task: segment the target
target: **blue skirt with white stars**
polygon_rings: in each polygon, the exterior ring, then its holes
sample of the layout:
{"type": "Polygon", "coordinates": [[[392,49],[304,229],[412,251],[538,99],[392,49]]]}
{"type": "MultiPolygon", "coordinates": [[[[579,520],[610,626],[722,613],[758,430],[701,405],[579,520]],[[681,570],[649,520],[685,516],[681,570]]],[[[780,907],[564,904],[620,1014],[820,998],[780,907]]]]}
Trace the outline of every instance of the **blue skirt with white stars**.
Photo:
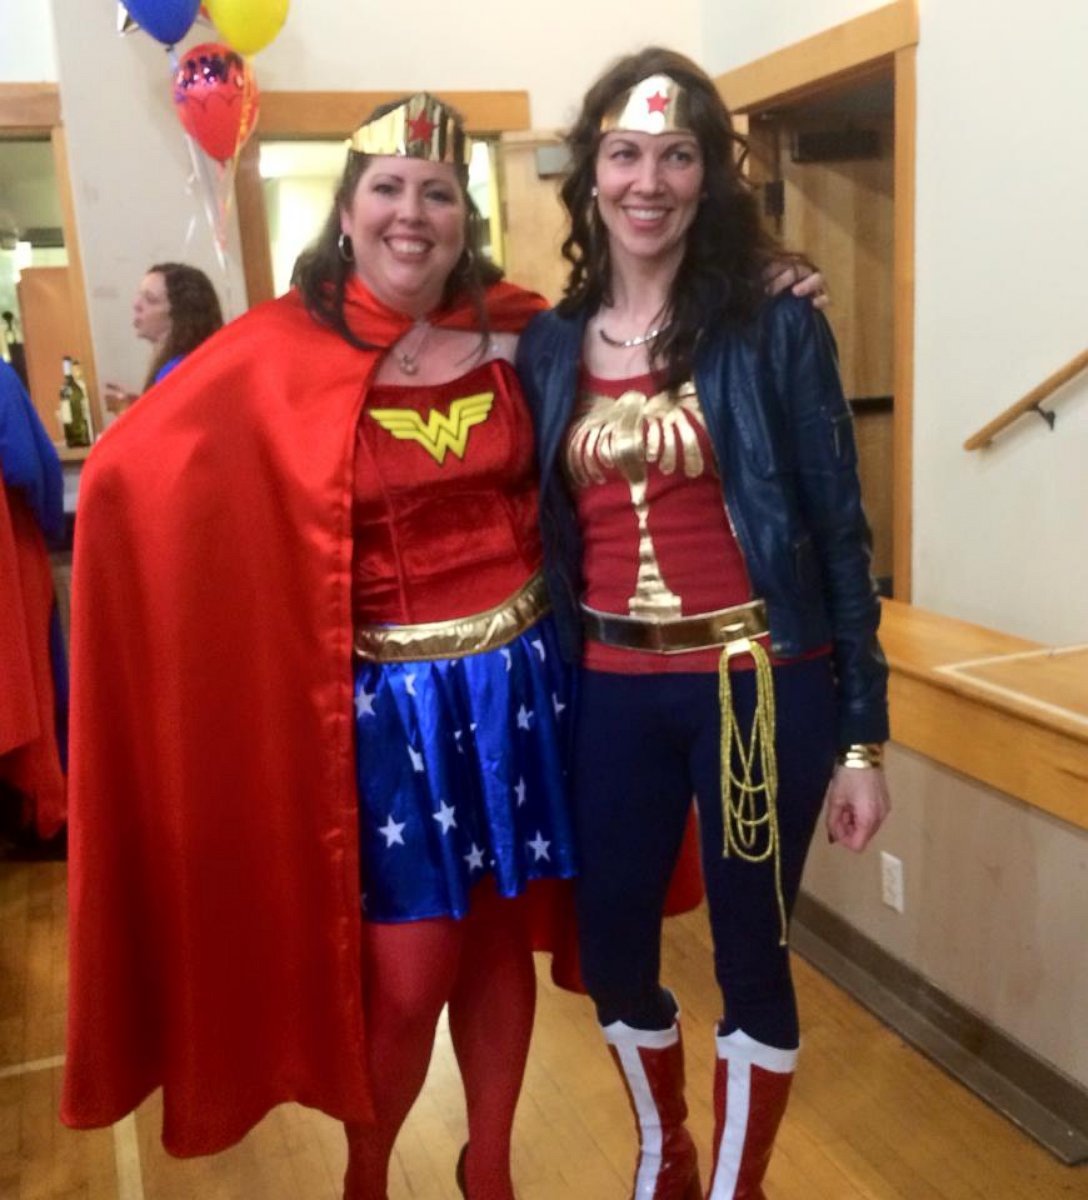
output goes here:
{"type": "Polygon", "coordinates": [[[565,784],[573,673],[562,660],[551,617],[545,617],[504,647],[465,657],[414,662],[356,661],[354,684],[363,912],[369,921],[400,922],[436,917],[463,917],[468,911],[471,886],[490,872],[501,896],[518,896],[532,879],[571,877],[575,872],[572,825],[565,784]]]}

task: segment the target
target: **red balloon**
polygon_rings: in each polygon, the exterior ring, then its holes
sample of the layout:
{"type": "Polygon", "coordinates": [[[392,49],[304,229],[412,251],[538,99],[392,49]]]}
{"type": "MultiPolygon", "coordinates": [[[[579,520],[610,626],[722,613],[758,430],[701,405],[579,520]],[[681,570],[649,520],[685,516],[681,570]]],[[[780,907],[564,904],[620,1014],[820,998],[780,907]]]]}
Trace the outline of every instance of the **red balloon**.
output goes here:
{"type": "Polygon", "coordinates": [[[174,104],[180,120],[187,133],[214,159],[223,162],[233,159],[250,135],[256,123],[259,110],[259,92],[251,67],[238,53],[219,43],[203,43],[187,51],[181,59],[174,77],[174,104]]]}

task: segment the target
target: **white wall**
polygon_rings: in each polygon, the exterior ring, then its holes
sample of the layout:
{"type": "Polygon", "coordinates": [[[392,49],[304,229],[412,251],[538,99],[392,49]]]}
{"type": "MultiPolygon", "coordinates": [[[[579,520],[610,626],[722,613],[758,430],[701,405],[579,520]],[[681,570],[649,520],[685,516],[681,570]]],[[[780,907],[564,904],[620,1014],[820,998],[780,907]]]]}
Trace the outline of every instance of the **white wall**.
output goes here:
{"type": "Polygon", "coordinates": [[[713,74],[717,75],[884,5],[889,0],[727,0],[704,0],[702,22],[703,66],[713,74]]]}
{"type": "Polygon", "coordinates": [[[987,0],[959,0],[954,4],[923,3],[919,58],[914,531],[915,603],[1042,641],[1088,642],[1088,376],[1068,388],[1052,435],[1037,417],[1026,418],[989,451],[966,454],[961,441],[1088,345],[1088,162],[1085,120],[1088,109],[1088,10],[1081,0],[1048,0],[1035,19],[1000,18],[987,0]]]}
{"type": "MultiPolygon", "coordinates": [[[[56,82],[58,75],[53,38],[53,15],[50,6],[42,0],[0,0],[0,82],[56,82]]],[[[76,6],[83,0],[60,0],[68,18],[75,17],[76,6]]]]}
{"type": "Polygon", "coordinates": [[[700,0],[670,0],[668,4],[626,3],[621,0],[551,0],[545,5],[511,3],[507,0],[476,0],[459,7],[442,0],[416,0],[383,29],[374,29],[377,7],[340,0],[293,0],[285,30],[256,60],[261,84],[268,88],[349,90],[356,89],[526,89],[530,95],[533,126],[542,130],[568,124],[585,87],[613,57],[657,41],[697,57],[701,47],[700,0]]]}

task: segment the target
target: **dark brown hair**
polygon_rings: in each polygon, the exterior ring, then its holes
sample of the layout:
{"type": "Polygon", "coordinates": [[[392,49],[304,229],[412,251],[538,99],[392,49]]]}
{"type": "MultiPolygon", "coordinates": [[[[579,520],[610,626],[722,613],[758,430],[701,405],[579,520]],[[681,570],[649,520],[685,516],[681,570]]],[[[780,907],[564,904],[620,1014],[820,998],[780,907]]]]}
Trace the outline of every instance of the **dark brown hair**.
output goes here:
{"type": "Polygon", "coordinates": [[[761,224],[757,200],[741,169],[747,149],[711,79],[692,60],[665,48],[651,47],[620,59],[587,91],[580,114],[566,137],[573,162],[560,194],[570,216],[571,230],[561,249],[571,268],[559,310],[564,316],[588,309],[590,314],[611,301],[609,243],[592,194],[602,118],[618,97],[649,75],[664,74],[683,86],[688,93],[690,123],[701,149],[704,168],[703,196],[686,238],[686,250],[672,285],[668,302],[669,322],[651,346],[651,359],[667,386],[673,387],[690,377],[694,348],[702,329],[723,325],[744,326],[752,321],[765,297],[764,273],[771,261],[791,261],[761,224]]]}
{"type": "Polygon", "coordinates": [[[172,262],[164,262],[149,267],[147,273],[155,273],[163,276],[169,311],[170,327],[168,335],[153,356],[144,385],[145,392],[154,382],[156,375],[170,359],[188,354],[224,325],[216,289],[203,271],[189,265],[172,262]]]}
{"type": "MultiPolygon", "coordinates": [[[[354,270],[353,262],[344,260],[340,255],[341,211],[350,209],[357,187],[373,157],[349,149],[344,169],[336,190],[332,207],[318,237],[297,259],[292,275],[292,284],[297,287],[308,310],[315,319],[333,329],[351,344],[363,348],[372,348],[351,332],[344,314],[344,298],[346,286],[354,270]]],[[[465,248],[447,279],[442,304],[446,305],[464,292],[474,303],[482,332],[486,335],[487,325],[483,294],[486,287],[502,278],[502,271],[482,253],[482,219],[468,191],[467,168],[456,168],[456,175],[466,206],[465,248]]],[[[377,107],[367,120],[373,120],[400,106],[407,97],[377,107]]],[[[459,123],[464,124],[459,114],[451,108],[459,123]]]]}

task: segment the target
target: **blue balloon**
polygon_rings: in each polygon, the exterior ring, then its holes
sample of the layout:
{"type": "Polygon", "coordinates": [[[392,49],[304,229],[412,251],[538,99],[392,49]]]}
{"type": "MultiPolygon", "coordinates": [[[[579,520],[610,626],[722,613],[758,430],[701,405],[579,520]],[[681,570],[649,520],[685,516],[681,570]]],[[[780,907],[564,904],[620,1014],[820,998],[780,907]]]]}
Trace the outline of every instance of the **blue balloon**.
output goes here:
{"type": "Polygon", "coordinates": [[[166,46],[171,46],[181,40],[190,29],[198,13],[201,0],[123,0],[125,9],[141,28],[166,46]]]}

